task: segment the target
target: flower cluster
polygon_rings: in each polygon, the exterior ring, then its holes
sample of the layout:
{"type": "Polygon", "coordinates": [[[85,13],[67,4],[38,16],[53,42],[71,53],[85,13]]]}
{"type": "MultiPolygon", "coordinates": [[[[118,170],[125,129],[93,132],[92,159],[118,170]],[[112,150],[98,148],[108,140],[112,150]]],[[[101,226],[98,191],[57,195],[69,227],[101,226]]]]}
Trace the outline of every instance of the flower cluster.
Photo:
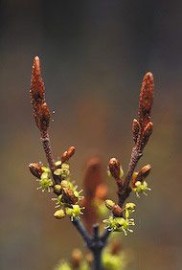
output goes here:
{"type": "MultiPolygon", "coordinates": [[[[103,269],[108,270],[122,270],[126,269],[126,266],[128,262],[126,257],[126,253],[123,250],[120,242],[113,237],[112,238],[111,240],[110,240],[108,245],[104,250],[102,257],[103,269]]],[[[54,270],[70,270],[74,269],[81,270],[90,270],[93,260],[93,256],[89,251],[85,254],[84,254],[78,249],[74,249],[72,253],[70,261],[62,261],[58,264],[54,270]]]]}
{"type": "Polygon", "coordinates": [[[70,171],[69,165],[67,162],[57,161],[55,164],[55,170],[53,173],[61,180],[59,184],[54,184],[52,177],[50,168],[42,165],[39,163],[33,163],[29,165],[30,170],[34,176],[38,178],[39,187],[36,189],[41,189],[43,193],[45,191],[50,192],[52,188],[52,190],[58,197],[51,199],[56,202],[56,208],[61,208],[54,213],[55,218],[60,219],[68,215],[73,221],[73,218],[78,218],[82,213],[83,206],[82,208],[78,203],[84,198],[81,194],[82,190],[78,192],[77,186],[71,181],[70,176],[71,176],[70,171]]]}
{"type": "MultiPolygon", "coordinates": [[[[56,208],[61,208],[55,212],[54,215],[56,218],[60,219],[66,216],[66,215],[70,217],[71,217],[71,219],[78,217],[82,214],[82,211],[83,207],[80,207],[79,202],[84,198],[81,195],[82,190],[80,191],[77,190],[77,186],[74,185],[71,181],[67,179],[68,180],[63,180],[60,184],[59,189],[60,191],[60,195],[57,196],[57,198],[53,198],[54,201],[56,201],[56,208]]],[[[63,169],[64,176],[66,175],[64,170],[63,169]]],[[[69,176],[69,172],[67,175],[69,176]]],[[[58,184],[57,187],[58,189],[58,184]]]]}
{"type": "MultiPolygon", "coordinates": [[[[113,215],[103,221],[106,225],[106,229],[110,230],[108,231],[123,232],[125,236],[126,236],[128,232],[133,232],[133,230],[129,227],[135,225],[134,220],[133,218],[130,218],[130,214],[134,212],[135,210],[135,206],[137,206],[133,203],[127,203],[121,213],[122,216],[113,216],[113,215]]],[[[106,200],[106,206],[111,209],[115,207],[116,206],[113,201],[109,200],[106,200]]]]}
{"type": "Polygon", "coordinates": [[[151,191],[151,188],[149,188],[148,184],[145,179],[149,174],[151,170],[151,166],[149,165],[150,164],[146,165],[139,170],[139,172],[134,172],[132,178],[132,189],[135,193],[138,198],[140,198],[140,194],[142,194],[147,195],[147,191],[151,191]]]}
{"type": "Polygon", "coordinates": [[[134,145],[132,149],[128,169],[125,176],[121,165],[118,159],[114,158],[110,159],[108,167],[109,175],[114,178],[117,188],[117,194],[118,198],[117,202],[107,199],[108,188],[103,179],[102,174],[102,168],[99,160],[94,158],[89,163],[83,184],[85,195],[84,199],[74,182],[71,179],[69,161],[75,152],[75,147],[71,146],[61,155],[59,160],[55,162],[54,155],[51,147],[51,143],[49,133],[49,127],[51,114],[45,98],[45,88],[41,73],[40,59],[36,56],[33,63],[30,95],[35,121],[41,136],[41,140],[48,163],[48,167],[44,166],[40,163],[31,163],[29,166],[30,171],[37,179],[39,186],[38,188],[43,192],[52,192],[57,196],[51,200],[55,201],[56,212],[54,214],[54,218],[61,219],[67,216],[71,219],[72,223],[82,236],[90,251],[89,256],[83,256],[81,252],[77,249],[72,255],[71,263],[64,262],[57,266],[56,270],[69,270],[73,269],[82,270],[90,270],[95,265],[94,269],[117,270],[121,270],[124,266],[120,255],[120,251],[117,246],[104,249],[102,256],[102,266],[98,267],[101,262],[101,257],[99,253],[106,245],[110,232],[122,232],[126,235],[133,231],[130,227],[135,225],[134,220],[131,216],[135,209],[135,204],[131,202],[127,203],[125,202],[133,191],[138,198],[142,194],[146,195],[150,189],[146,180],[151,170],[151,166],[149,164],[143,167],[137,172],[135,170],[152,133],[153,129],[153,124],[151,120],[151,111],[153,102],[154,82],[153,75],[149,72],[144,76],[140,93],[138,113],[138,119],[133,119],[132,129],[134,145]],[[104,216],[109,210],[112,214],[103,221],[106,230],[101,234],[99,231],[99,225],[96,225],[100,216],[104,216]],[[85,208],[83,218],[84,226],[79,218],[85,208]]]}

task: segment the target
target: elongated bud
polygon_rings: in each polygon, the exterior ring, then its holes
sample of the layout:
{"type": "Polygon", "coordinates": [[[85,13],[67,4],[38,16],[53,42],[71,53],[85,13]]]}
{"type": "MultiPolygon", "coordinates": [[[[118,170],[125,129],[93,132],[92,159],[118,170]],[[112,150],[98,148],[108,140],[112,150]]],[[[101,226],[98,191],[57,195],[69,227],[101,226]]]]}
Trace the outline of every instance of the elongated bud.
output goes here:
{"type": "Polygon", "coordinates": [[[76,147],[73,146],[69,147],[67,151],[65,151],[61,157],[61,161],[64,162],[68,161],[74,154],[75,152],[75,148],[76,147]]]}
{"type": "Polygon", "coordinates": [[[146,73],[143,79],[140,95],[139,104],[139,113],[138,111],[139,117],[139,122],[141,123],[146,120],[149,120],[150,118],[151,110],[153,102],[154,83],[153,74],[149,72],[147,73],[146,73]]]}
{"type": "Polygon", "coordinates": [[[144,148],[148,141],[153,131],[153,123],[151,122],[149,122],[144,129],[142,139],[142,149],[144,148]]]}
{"type": "Polygon", "coordinates": [[[138,173],[136,178],[135,181],[135,182],[139,181],[142,182],[149,174],[151,170],[151,166],[152,165],[148,164],[143,167],[141,169],[138,173]]]}
{"type": "Polygon", "coordinates": [[[132,126],[133,138],[135,144],[136,144],[138,137],[138,136],[140,129],[140,125],[138,121],[139,120],[134,119],[133,122],[132,126]]]}
{"type": "Polygon", "coordinates": [[[61,219],[65,217],[66,215],[64,210],[63,209],[59,209],[61,210],[58,210],[54,213],[54,217],[58,219],[61,219]]]}
{"type": "Polygon", "coordinates": [[[44,83],[42,79],[41,74],[40,61],[38,56],[37,55],[34,59],[32,69],[32,75],[30,91],[30,95],[32,104],[34,105],[39,103],[39,104],[45,101],[45,90],[44,83]]]}
{"type": "Polygon", "coordinates": [[[121,174],[121,167],[119,161],[115,158],[111,158],[109,162],[109,170],[113,178],[118,179],[121,177],[122,177],[121,174]]]}
{"type": "Polygon", "coordinates": [[[46,102],[45,101],[45,90],[44,83],[42,79],[41,74],[40,62],[39,57],[36,56],[34,59],[32,69],[32,75],[30,91],[30,95],[31,101],[33,108],[33,113],[35,120],[37,126],[41,132],[44,132],[48,130],[50,119],[50,111],[46,102]]]}
{"type": "Polygon", "coordinates": [[[36,177],[40,179],[42,174],[43,173],[41,164],[39,163],[31,163],[30,165],[29,163],[29,168],[31,173],[36,177]]]}

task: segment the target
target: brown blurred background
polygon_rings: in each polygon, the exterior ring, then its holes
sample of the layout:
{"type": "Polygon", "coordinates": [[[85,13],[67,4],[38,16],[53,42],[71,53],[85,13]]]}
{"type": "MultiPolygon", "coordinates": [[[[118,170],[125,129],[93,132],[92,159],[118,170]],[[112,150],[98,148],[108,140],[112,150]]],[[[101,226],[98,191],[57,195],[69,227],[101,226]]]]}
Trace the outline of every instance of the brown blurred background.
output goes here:
{"type": "MultiPolygon", "coordinates": [[[[57,156],[70,145],[75,145],[78,151],[72,160],[72,176],[81,185],[84,172],[84,165],[87,158],[93,154],[101,155],[105,168],[110,157],[119,157],[126,171],[132,145],[131,130],[131,123],[136,114],[139,90],[144,73],[151,70],[155,77],[156,90],[153,117],[155,130],[140,164],[152,163],[153,170],[149,178],[152,191],[147,198],[142,198],[137,202],[136,225],[134,234],[122,239],[124,246],[133,252],[133,265],[128,270],[182,270],[182,198],[181,160],[182,112],[181,108],[182,92],[182,1],[168,1],[160,0],[146,1],[110,0],[86,1],[0,0],[0,101],[1,131],[0,135],[1,163],[0,208],[1,212],[0,231],[0,270],[52,270],[60,258],[68,258],[73,247],[84,247],[80,237],[68,221],[58,221],[53,218],[54,205],[49,196],[36,190],[37,185],[27,168],[28,163],[35,161],[45,161],[39,138],[39,133],[34,123],[28,94],[33,56],[39,55],[42,61],[43,72],[47,91],[47,100],[51,108],[56,111],[51,126],[52,145],[57,156]]],[[[107,179],[112,193],[116,189],[111,180],[107,179]]]]}

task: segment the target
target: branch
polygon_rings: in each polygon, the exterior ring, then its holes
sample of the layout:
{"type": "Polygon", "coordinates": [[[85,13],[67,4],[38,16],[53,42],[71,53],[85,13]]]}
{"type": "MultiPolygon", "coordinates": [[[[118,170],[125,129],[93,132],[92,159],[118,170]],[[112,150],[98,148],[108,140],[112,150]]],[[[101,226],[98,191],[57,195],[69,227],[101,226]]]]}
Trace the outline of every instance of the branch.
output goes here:
{"type": "Polygon", "coordinates": [[[45,88],[41,73],[40,61],[38,56],[37,55],[34,59],[32,69],[32,75],[30,91],[30,96],[33,109],[33,115],[37,126],[39,130],[41,135],[41,139],[45,154],[52,174],[52,176],[56,184],[60,182],[60,180],[58,176],[54,175],[55,167],[53,154],[51,146],[50,139],[48,131],[50,120],[50,110],[46,102],[45,97],[45,88]]]}
{"type": "MultiPolygon", "coordinates": [[[[122,170],[120,164],[118,160],[114,158],[110,159],[109,164],[109,169],[111,174],[115,180],[118,187],[118,205],[122,208],[124,203],[129,196],[131,191],[132,191],[131,184],[134,171],[141,157],[142,157],[144,148],[148,142],[153,130],[153,124],[151,121],[151,111],[153,102],[154,82],[153,75],[149,72],[144,76],[140,93],[139,103],[138,116],[138,120],[134,119],[133,121],[132,130],[133,134],[134,146],[132,149],[130,160],[127,173],[124,180],[121,179],[122,175],[122,170]]],[[[115,217],[115,214],[113,213],[115,217]]]]}
{"type": "Polygon", "coordinates": [[[72,223],[80,234],[84,240],[87,245],[87,246],[89,249],[92,244],[92,241],[90,236],[89,234],[82,223],[78,218],[73,218],[72,223]]]}

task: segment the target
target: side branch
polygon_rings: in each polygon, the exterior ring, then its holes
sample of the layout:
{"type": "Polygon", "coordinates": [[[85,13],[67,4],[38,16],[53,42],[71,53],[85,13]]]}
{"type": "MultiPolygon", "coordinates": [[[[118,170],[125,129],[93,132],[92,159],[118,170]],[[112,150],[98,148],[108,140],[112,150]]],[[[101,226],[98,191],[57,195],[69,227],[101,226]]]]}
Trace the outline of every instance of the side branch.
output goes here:
{"type": "Polygon", "coordinates": [[[90,248],[90,245],[91,247],[92,242],[91,238],[89,234],[82,223],[78,218],[73,218],[72,223],[80,234],[84,240],[87,245],[88,248],[90,248]]]}

